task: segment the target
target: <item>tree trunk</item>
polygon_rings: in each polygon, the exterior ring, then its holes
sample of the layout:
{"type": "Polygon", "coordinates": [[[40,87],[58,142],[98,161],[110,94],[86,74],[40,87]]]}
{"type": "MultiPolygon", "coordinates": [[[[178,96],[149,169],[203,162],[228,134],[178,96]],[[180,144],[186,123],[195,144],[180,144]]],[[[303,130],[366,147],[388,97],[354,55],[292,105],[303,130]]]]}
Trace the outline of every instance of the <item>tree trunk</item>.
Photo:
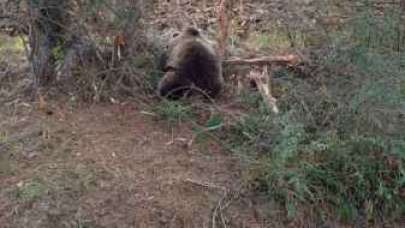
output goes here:
{"type": "Polygon", "coordinates": [[[56,60],[61,56],[58,56],[62,50],[62,46],[66,40],[66,31],[68,28],[69,21],[67,20],[68,16],[68,12],[69,0],[27,0],[28,11],[30,18],[30,27],[29,42],[31,49],[30,61],[31,61],[35,79],[35,85],[40,87],[49,85],[55,78],[55,72],[56,60]]]}

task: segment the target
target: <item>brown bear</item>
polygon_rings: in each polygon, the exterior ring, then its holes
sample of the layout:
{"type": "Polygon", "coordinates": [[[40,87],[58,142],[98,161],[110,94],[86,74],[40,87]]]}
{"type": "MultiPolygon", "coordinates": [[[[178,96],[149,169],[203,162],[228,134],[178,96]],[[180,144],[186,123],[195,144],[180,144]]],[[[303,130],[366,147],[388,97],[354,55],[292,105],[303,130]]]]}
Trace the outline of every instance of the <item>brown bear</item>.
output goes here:
{"type": "Polygon", "coordinates": [[[175,99],[183,96],[194,87],[198,88],[199,90],[203,91],[203,94],[213,97],[217,96],[221,90],[223,85],[222,68],[220,59],[208,40],[202,37],[199,31],[196,28],[188,27],[175,37],[169,42],[163,63],[163,69],[165,73],[164,77],[160,81],[158,87],[159,96],[175,99]]]}

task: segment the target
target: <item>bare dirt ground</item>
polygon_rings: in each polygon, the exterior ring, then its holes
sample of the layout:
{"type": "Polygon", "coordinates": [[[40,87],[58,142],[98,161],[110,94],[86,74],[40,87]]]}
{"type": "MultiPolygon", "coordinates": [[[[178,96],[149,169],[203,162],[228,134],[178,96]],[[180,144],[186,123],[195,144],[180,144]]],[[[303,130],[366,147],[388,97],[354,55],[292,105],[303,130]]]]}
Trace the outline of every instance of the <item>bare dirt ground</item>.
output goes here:
{"type": "MultiPolygon", "coordinates": [[[[141,113],[142,110],[132,103],[124,105],[105,104],[72,106],[66,103],[55,102],[53,115],[49,115],[36,108],[36,104],[22,101],[1,109],[0,115],[1,149],[0,172],[0,227],[200,227],[211,227],[213,212],[226,191],[238,188],[240,172],[237,159],[222,151],[214,143],[208,142],[187,147],[185,142],[192,136],[189,126],[166,127],[167,125],[141,113]]],[[[230,227],[257,227],[253,211],[241,203],[239,211],[228,216],[230,227]]]]}

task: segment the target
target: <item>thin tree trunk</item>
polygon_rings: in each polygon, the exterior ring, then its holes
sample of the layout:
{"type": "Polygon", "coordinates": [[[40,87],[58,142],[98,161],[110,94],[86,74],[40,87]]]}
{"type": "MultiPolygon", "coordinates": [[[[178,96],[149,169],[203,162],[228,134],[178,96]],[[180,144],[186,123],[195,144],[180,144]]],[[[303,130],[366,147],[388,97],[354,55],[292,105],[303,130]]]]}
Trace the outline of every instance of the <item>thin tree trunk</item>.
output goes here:
{"type": "Polygon", "coordinates": [[[32,64],[33,71],[35,78],[35,85],[40,87],[49,85],[55,78],[55,69],[58,52],[62,51],[62,46],[65,42],[66,38],[65,36],[68,23],[67,16],[67,8],[69,0],[27,0],[27,4],[30,18],[30,27],[29,42],[31,49],[31,53],[30,60],[32,64]]]}

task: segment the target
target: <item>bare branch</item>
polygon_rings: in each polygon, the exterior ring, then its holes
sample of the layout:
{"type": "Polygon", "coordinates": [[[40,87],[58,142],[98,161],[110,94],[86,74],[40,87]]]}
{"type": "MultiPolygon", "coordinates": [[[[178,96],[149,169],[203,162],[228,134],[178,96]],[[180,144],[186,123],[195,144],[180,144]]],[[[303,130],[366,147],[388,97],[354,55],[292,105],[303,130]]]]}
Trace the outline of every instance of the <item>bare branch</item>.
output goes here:
{"type": "Polygon", "coordinates": [[[262,58],[245,59],[237,58],[225,60],[222,62],[227,65],[274,65],[272,64],[279,65],[293,65],[299,62],[300,62],[300,57],[297,55],[289,54],[291,55],[276,56],[260,57],[262,58]]]}

